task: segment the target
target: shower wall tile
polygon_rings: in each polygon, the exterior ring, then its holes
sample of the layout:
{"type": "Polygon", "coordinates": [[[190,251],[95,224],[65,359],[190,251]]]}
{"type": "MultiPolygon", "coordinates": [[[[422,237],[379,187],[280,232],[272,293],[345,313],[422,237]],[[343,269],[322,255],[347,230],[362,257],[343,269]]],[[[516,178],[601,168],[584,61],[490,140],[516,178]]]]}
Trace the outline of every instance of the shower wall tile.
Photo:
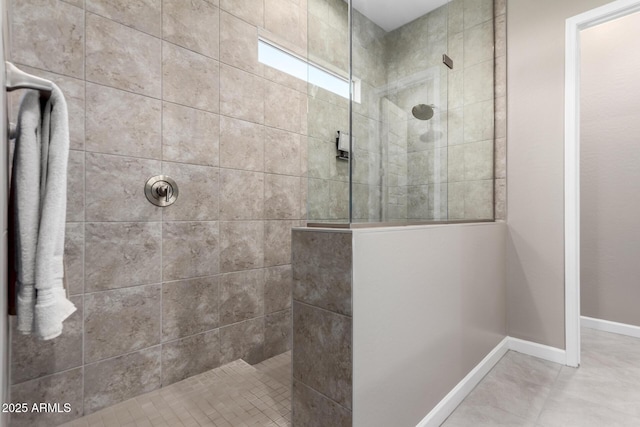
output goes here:
{"type": "Polygon", "coordinates": [[[507,114],[506,97],[495,98],[495,138],[506,138],[507,128],[506,116],[507,114]]]}
{"type": "Polygon", "coordinates": [[[448,219],[465,219],[465,182],[449,182],[448,185],[448,219]]]}
{"type": "MultiPolygon", "coordinates": [[[[490,100],[464,106],[464,143],[494,139],[494,101],[490,100]]],[[[498,137],[497,130],[496,125],[496,137],[498,137]]]]}
{"type": "Polygon", "coordinates": [[[226,274],[221,276],[220,297],[220,325],[226,325],[258,317],[264,315],[265,274],[263,269],[256,269],[226,274]]]}
{"type": "Polygon", "coordinates": [[[149,177],[159,174],[161,170],[161,162],[157,161],[91,153],[86,153],[86,160],[85,190],[86,206],[85,217],[87,221],[157,221],[161,219],[161,208],[155,206],[148,202],[144,194],[144,185],[149,177]]]}
{"type": "Polygon", "coordinates": [[[464,196],[465,202],[465,219],[484,219],[493,217],[494,202],[493,198],[494,184],[494,180],[483,180],[479,181],[469,181],[465,182],[464,196]]]}
{"type": "Polygon", "coordinates": [[[162,279],[160,268],[161,263],[162,233],[162,225],[159,221],[149,223],[86,223],[85,228],[85,292],[93,292],[144,284],[159,283],[162,279]]]}
{"type": "Polygon", "coordinates": [[[15,63],[22,64],[73,77],[84,78],[84,51],[85,37],[84,10],[56,0],[12,0],[11,5],[12,24],[11,29],[11,58],[15,63]],[[56,19],[52,20],[53,15],[56,19]]]}
{"type": "Polygon", "coordinates": [[[162,347],[162,385],[163,387],[189,377],[220,366],[220,351],[219,333],[218,329],[212,331],[200,334],[163,344],[162,347]]]}
{"type": "Polygon", "coordinates": [[[271,174],[265,174],[264,195],[264,217],[267,219],[297,219],[300,195],[300,178],[288,176],[271,174]]]}
{"type": "Polygon", "coordinates": [[[219,282],[219,276],[213,276],[174,282],[167,282],[162,285],[162,339],[166,341],[199,333],[217,328],[219,324],[219,312],[218,308],[220,299],[219,282]]]}
{"type": "Polygon", "coordinates": [[[88,151],[156,159],[161,159],[161,122],[162,116],[161,101],[133,93],[91,83],[87,83],[86,122],[86,147],[88,151]]]}
{"type": "Polygon", "coordinates": [[[501,57],[506,56],[506,14],[501,15],[496,17],[495,22],[495,57],[501,57]]]}
{"type": "Polygon", "coordinates": [[[263,66],[258,61],[258,36],[256,27],[230,14],[223,11],[220,15],[220,61],[224,63],[261,76],[263,72],[263,66]]]}
{"type": "Polygon", "coordinates": [[[465,180],[465,158],[466,144],[451,146],[448,149],[448,164],[447,168],[448,172],[448,182],[461,182],[465,180]]]}
{"type": "Polygon", "coordinates": [[[265,86],[265,125],[292,132],[302,133],[302,122],[303,118],[301,114],[303,105],[306,107],[306,96],[296,90],[271,82],[266,82],[265,86]]]}
{"type": "Polygon", "coordinates": [[[313,427],[322,427],[325,425],[330,425],[334,427],[352,427],[352,411],[347,409],[319,393],[313,389],[296,380],[293,380],[292,397],[292,406],[297,409],[292,412],[292,425],[299,425],[313,427]]]}
{"type": "Polygon", "coordinates": [[[264,273],[265,277],[265,294],[264,298],[265,304],[265,313],[267,314],[276,312],[287,309],[291,307],[292,270],[291,265],[283,265],[267,268],[264,273]]]}
{"type": "Polygon", "coordinates": [[[100,292],[85,295],[85,306],[84,319],[85,323],[84,338],[84,345],[85,363],[90,363],[144,348],[160,343],[161,295],[161,285],[149,285],[100,292]]]}
{"type": "Polygon", "coordinates": [[[264,174],[260,172],[254,172],[229,169],[221,169],[220,175],[220,218],[223,220],[237,220],[260,219],[264,218],[264,204],[265,182],[264,174]]]}
{"type": "Polygon", "coordinates": [[[233,15],[255,26],[263,26],[265,8],[264,4],[264,0],[220,0],[220,8],[233,15]]]}
{"type": "Polygon", "coordinates": [[[261,317],[226,326],[220,328],[219,332],[220,336],[220,343],[221,365],[238,359],[242,359],[250,364],[254,364],[264,359],[264,326],[265,318],[261,317]]]}
{"type": "Polygon", "coordinates": [[[464,179],[467,181],[488,180],[493,178],[493,160],[494,144],[492,140],[477,142],[464,145],[464,179]]]}
{"type": "Polygon", "coordinates": [[[34,403],[47,402],[53,402],[70,403],[72,412],[66,413],[54,413],[38,412],[12,413],[10,417],[10,425],[18,427],[48,427],[52,425],[58,425],[74,419],[82,415],[83,401],[82,393],[83,375],[83,368],[77,368],[11,386],[10,392],[13,403],[28,403],[30,408],[34,403]]]}
{"type": "Polygon", "coordinates": [[[186,220],[209,221],[218,220],[219,180],[219,172],[218,168],[178,163],[163,162],[163,174],[172,177],[178,185],[180,195],[173,205],[165,207],[163,213],[163,220],[186,220]]]}
{"type": "MultiPolygon", "coordinates": [[[[494,33],[492,20],[487,21],[465,31],[464,38],[464,66],[465,68],[485,61],[492,60],[494,54],[493,43],[494,33]]],[[[465,2],[472,2],[477,0],[466,0],[465,2]]],[[[479,3],[487,0],[478,0],[479,3]]]]}
{"type": "Polygon", "coordinates": [[[162,0],[162,31],[163,39],[209,57],[217,59],[219,55],[219,8],[208,0],[193,0],[186,2],[179,0],[162,0]]]}
{"type": "Polygon", "coordinates": [[[163,58],[162,67],[162,75],[163,79],[162,96],[164,100],[191,107],[215,113],[219,112],[219,63],[215,60],[167,42],[163,42],[162,51],[163,58]]]}
{"type": "Polygon", "coordinates": [[[218,222],[164,222],[163,227],[163,245],[162,249],[163,255],[163,281],[173,280],[216,275],[219,271],[220,239],[218,222]]]}
{"type": "Polygon", "coordinates": [[[464,25],[465,29],[471,28],[478,24],[490,20],[493,16],[493,6],[494,0],[464,0],[464,25]]]}
{"type": "Polygon", "coordinates": [[[66,288],[70,295],[78,295],[84,293],[84,264],[85,244],[84,223],[67,223],[65,233],[64,260],[66,284],[66,288]]]}
{"type": "Polygon", "coordinates": [[[502,178],[503,179],[496,179],[494,188],[495,206],[495,220],[506,220],[506,179],[502,178]]]}
{"type": "Polygon", "coordinates": [[[263,267],[264,253],[264,226],[262,221],[233,221],[233,222],[220,222],[220,269],[222,273],[259,268],[263,267]]]}
{"type": "Polygon", "coordinates": [[[67,205],[66,222],[73,222],[84,221],[85,213],[85,198],[84,183],[85,175],[85,153],[81,151],[70,150],[68,159],[67,190],[67,205]]]}
{"type": "Polygon", "coordinates": [[[123,0],[86,0],[86,10],[157,37],[161,36],[161,24],[162,18],[161,14],[162,4],[162,0],[141,0],[137,1],[123,0]]]}
{"type": "Polygon", "coordinates": [[[264,168],[264,139],[265,127],[259,125],[251,122],[222,116],[220,120],[220,166],[226,168],[239,169],[263,172],[264,168]]]}
{"type": "Polygon", "coordinates": [[[86,17],[87,32],[86,39],[86,79],[90,81],[157,98],[161,96],[161,41],[147,34],[90,13],[86,17]]]}
{"type": "Polygon", "coordinates": [[[156,346],[138,352],[132,353],[86,366],[84,373],[84,409],[86,415],[108,406],[154,390],[161,386],[161,346],[156,346]]]}
{"type": "Polygon", "coordinates": [[[352,323],[351,318],[294,301],[293,306],[293,321],[296,326],[293,332],[293,378],[320,392],[346,408],[351,408],[352,398],[352,348],[351,333],[352,323]]]}
{"type": "Polygon", "coordinates": [[[265,80],[263,78],[234,67],[222,64],[220,71],[220,112],[224,115],[256,123],[264,123],[265,106],[264,95],[265,80]]]}
{"type": "Polygon", "coordinates": [[[506,97],[506,56],[500,56],[495,59],[495,94],[496,98],[506,97]]]}
{"type": "MultiPolygon", "coordinates": [[[[303,225],[303,221],[273,220],[269,220],[265,222],[265,241],[264,264],[266,266],[282,265],[291,263],[291,228],[303,225]]],[[[295,203],[300,203],[296,199],[295,203]]],[[[295,207],[299,210],[298,206],[295,207]]]]}
{"type": "Polygon", "coordinates": [[[302,174],[301,167],[303,157],[306,161],[301,144],[301,135],[273,128],[265,128],[264,163],[264,168],[265,172],[285,175],[298,176],[302,174]]]}
{"type": "Polygon", "coordinates": [[[81,296],[74,296],[69,299],[78,308],[64,323],[64,329],[62,335],[53,340],[41,341],[33,335],[23,335],[14,328],[11,335],[12,341],[13,355],[11,361],[11,378],[13,385],[47,375],[71,369],[82,365],[82,340],[83,318],[83,301],[81,296]]]}
{"type": "Polygon", "coordinates": [[[164,160],[209,166],[219,166],[219,150],[220,120],[219,115],[171,103],[164,102],[162,120],[162,152],[164,160]]]}
{"type": "Polygon", "coordinates": [[[307,27],[306,2],[302,5],[294,4],[289,0],[265,0],[265,6],[264,27],[268,30],[282,37],[286,40],[299,46],[304,46],[307,42],[307,27]]]}
{"type": "Polygon", "coordinates": [[[291,316],[291,310],[285,310],[280,312],[266,315],[265,320],[265,347],[264,345],[265,358],[269,358],[290,350],[291,348],[292,323],[291,316]]]}
{"type": "Polygon", "coordinates": [[[340,233],[341,232],[331,233],[296,231],[294,229],[292,245],[293,283],[293,299],[328,310],[346,315],[351,315],[351,290],[352,236],[350,232],[340,233]]]}
{"type": "Polygon", "coordinates": [[[495,178],[506,178],[506,138],[497,138],[495,141],[495,173],[495,178]]]}
{"type": "Polygon", "coordinates": [[[490,60],[471,66],[464,70],[464,104],[466,105],[489,100],[493,100],[494,94],[494,86],[493,82],[494,70],[494,60],[490,58],[490,60]]]}

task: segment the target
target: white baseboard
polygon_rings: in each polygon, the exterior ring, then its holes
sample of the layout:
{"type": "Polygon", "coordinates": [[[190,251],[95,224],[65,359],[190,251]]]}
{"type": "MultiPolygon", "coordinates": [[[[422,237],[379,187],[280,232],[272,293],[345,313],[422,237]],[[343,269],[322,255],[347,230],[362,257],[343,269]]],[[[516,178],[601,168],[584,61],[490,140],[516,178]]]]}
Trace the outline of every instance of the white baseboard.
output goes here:
{"type": "Polygon", "coordinates": [[[640,338],[640,327],[628,324],[626,324],[583,316],[581,316],[581,326],[585,328],[593,329],[608,332],[640,338]]]}
{"type": "Polygon", "coordinates": [[[439,427],[464,399],[484,377],[499,361],[506,353],[509,349],[509,342],[510,338],[506,337],[466,376],[431,410],[427,416],[420,421],[416,427],[439,427]]]}
{"type": "Polygon", "coordinates": [[[566,351],[561,349],[512,337],[508,337],[509,340],[508,349],[524,354],[564,365],[566,364],[566,351]]]}
{"type": "MultiPolygon", "coordinates": [[[[510,350],[564,365],[566,362],[566,354],[565,350],[515,338],[509,337],[505,337],[470,373],[466,376],[418,423],[416,427],[439,427],[484,377],[499,361],[506,353],[510,350]]],[[[639,334],[640,328],[637,328],[639,334]]]]}

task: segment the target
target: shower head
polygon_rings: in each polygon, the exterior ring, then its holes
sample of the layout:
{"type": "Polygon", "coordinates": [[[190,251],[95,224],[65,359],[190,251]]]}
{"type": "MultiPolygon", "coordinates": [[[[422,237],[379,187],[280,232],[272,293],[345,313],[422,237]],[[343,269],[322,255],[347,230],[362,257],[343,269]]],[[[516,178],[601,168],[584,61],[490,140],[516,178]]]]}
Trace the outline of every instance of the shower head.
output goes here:
{"type": "Polygon", "coordinates": [[[434,114],[434,105],[418,104],[412,108],[412,113],[414,117],[420,120],[428,120],[432,118],[434,114]]]}

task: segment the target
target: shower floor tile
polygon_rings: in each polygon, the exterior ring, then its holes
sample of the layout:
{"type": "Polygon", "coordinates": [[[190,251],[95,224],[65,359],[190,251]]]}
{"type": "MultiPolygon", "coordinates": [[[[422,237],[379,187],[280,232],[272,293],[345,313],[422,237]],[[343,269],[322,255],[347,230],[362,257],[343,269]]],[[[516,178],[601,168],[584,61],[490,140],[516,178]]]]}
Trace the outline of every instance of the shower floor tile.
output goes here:
{"type": "Polygon", "coordinates": [[[199,426],[220,427],[241,427],[256,426],[279,427],[290,426],[291,404],[291,353],[287,352],[253,366],[239,360],[154,391],[101,410],[63,425],[65,427],[195,427],[199,426]]]}

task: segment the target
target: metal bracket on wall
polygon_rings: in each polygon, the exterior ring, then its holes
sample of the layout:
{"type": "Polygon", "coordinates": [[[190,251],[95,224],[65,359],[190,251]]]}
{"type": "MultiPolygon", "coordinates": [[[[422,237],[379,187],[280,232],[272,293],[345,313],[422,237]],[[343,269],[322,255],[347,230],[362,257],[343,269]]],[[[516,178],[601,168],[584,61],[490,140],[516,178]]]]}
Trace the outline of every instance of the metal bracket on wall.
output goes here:
{"type": "Polygon", "coordinates": [[[453,60],[445,54],[443,54],[443,62],[449,69],[453,69],[453,60]]]}

